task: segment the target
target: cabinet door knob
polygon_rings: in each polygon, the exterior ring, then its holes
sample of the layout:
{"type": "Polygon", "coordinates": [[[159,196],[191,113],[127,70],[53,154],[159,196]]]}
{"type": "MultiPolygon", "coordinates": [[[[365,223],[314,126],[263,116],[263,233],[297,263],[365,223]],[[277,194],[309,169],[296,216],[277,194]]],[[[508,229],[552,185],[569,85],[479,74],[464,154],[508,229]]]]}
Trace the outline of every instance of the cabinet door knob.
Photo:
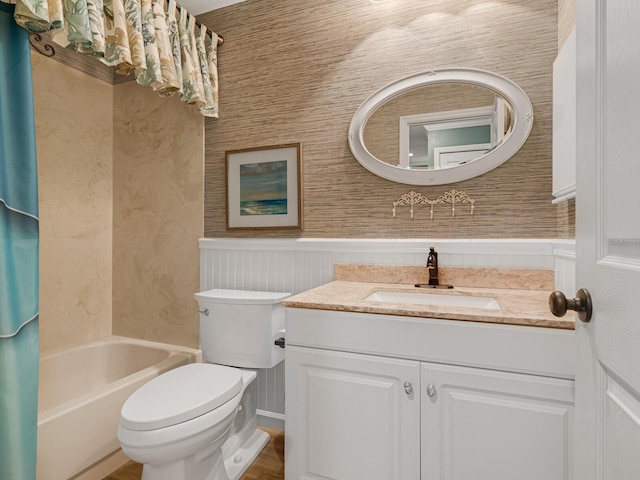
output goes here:
{"type": "Polygon", "coordinates": [[[436,394],[436,388],[433,384],[429,384],[427,387],[426,392],[427,390],[427,395],[431,398],[435,396],[436,394]]]}
{"type": "Polygon", "coordinates": [[[405,392],[407,395],[411,395],[413,392],[413,390],[412,383],[407,381],[408,382],[404,382],[404,388],[405,392]]]}

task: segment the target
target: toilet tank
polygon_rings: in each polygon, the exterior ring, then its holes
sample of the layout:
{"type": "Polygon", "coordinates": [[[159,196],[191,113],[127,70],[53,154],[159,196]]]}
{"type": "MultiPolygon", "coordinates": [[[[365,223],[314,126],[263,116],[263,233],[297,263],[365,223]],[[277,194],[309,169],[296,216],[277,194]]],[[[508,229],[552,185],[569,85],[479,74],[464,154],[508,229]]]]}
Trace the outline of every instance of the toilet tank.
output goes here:
{"type": "Polygon", "coordinates": [[[285,316],[282,300],[290,296],[289,293],[214,289],[194,294],[200,306],[200,346],[205,362],[248,368],[271,368],[284,359],[284,349],[274,344],[275,340],[284,336],[285,316]]]}

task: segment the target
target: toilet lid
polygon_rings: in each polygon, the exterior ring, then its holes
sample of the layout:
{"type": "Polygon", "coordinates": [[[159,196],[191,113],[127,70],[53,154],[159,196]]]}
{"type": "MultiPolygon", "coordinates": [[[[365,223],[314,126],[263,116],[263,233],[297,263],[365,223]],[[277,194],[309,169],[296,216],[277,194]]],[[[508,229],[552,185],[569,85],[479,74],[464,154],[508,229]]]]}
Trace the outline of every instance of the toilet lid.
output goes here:
{"type": "Polygon", "coordinates": [[[171,370],[156,377],[141,387],[129,397],[122,407],[120,425],[131,430],[154,430],[184,422],[209,412],[230,400],[241,392],[242,386],[242,373],[238,369],[219,365],[200,363],[193,363],[171,370]]]}

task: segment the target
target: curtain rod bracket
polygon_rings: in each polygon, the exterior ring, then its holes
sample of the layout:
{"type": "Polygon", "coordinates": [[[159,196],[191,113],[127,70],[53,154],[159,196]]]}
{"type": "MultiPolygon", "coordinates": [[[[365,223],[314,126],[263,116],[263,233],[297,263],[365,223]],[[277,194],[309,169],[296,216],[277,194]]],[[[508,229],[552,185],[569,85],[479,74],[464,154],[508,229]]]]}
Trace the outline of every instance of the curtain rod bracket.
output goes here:
{"type": "Polygon", "coordinates": [[[29,42],[31,46],[35,50],[39,53],[47,57],[53,57],[56,53],[54,47],[50,44],[45,41],[41,34],[37,33],[29,33],[29,42]]]}

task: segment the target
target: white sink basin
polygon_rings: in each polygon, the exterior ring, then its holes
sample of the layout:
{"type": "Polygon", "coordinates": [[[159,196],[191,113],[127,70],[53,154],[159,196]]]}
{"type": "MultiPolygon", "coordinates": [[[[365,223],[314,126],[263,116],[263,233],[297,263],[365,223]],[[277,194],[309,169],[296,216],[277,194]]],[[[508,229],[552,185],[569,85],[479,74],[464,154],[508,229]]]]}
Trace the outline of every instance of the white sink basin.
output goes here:
{"type": "Polygon", "coordinates": [[[501,307],[495,298],[484,296],[476,296],[461,294],[442,294],[422,292],[417,293],[390,291],[377,291],[364,298],[365,301],[372,301],[399,304],[411,304],[460,307],[486,309],[500,309],[501,307]]]}

